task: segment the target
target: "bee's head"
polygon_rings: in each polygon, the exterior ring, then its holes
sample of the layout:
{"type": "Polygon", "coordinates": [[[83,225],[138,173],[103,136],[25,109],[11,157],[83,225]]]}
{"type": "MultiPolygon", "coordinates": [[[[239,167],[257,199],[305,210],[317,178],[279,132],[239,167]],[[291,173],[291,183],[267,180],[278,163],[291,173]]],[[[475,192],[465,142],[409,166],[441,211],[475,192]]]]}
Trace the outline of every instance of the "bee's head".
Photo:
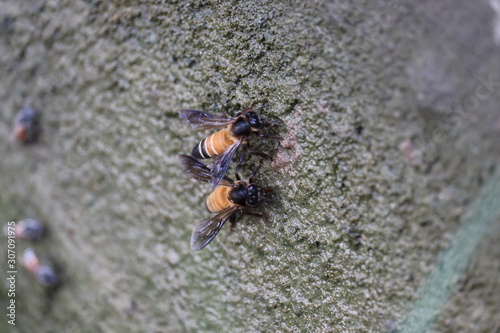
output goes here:
{"type": "Polygon", "coordinates": [[[247,188],[247,195],[246,202],[247,206],[254,207],[259,205],[264,201],[265,197],[265,190],[261,187],[257,185],[253,184],[250,184],[247,188]]]}
{"type": "Polygon", "coordinates": [[[256,132],[260,131],[263,127],[263,122],[258,113],[251,111],[246,113],[246,117],[252,131],[256,132]]]}

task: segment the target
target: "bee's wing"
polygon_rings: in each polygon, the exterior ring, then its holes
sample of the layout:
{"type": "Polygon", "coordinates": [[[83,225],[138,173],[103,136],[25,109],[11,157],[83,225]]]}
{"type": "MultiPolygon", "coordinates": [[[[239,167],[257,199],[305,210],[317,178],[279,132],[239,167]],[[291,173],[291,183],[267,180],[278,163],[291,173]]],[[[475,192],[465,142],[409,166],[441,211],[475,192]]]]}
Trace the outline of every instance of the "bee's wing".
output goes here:
{"type": "Polygon", "coordinates": [[[224,127],[228,125],[235,120],[231,118],[217,116],[202,112],[197,110],[184,109],[179,111],[180,118],[184,120],[188,124],[190,124],[193,130],[198,130],[224,127]]]}
{"type": "Polygon", "coordinates": [[[242,142],[243,138],[234,143],[225,150],[221,155],[217,156],[211,165],[210,170],[211,168],[211,176],[212,190],[214,190],[222,181],[225,177],[225,175],[229,167],[231,161],[236,153],[242,142]]]}
{"type": "Polygon", "coordinates": [[[241,208],[237,206],[233,206],[225,209],[216,215],[208,219],[201,222],[194,228],[191,239],[191,248],[196,251],[200,250],[207,246],[215,237],[225,223],[231,216],[236,210],[241,208]]]}
{"type": "MultiPolygon", "coordinates": [[[[200,162],[193,157],[188,155],[183,154],[179,154],[177,157],[181,167],[184,172],[191,178],[202,181],[208,182],[212,181],[211,169],[201,162],[200,162]]],[[[231,186],[235,183],[231,179],[227,177],[223,177],[220,182],[220,186],[231,186]]]]}

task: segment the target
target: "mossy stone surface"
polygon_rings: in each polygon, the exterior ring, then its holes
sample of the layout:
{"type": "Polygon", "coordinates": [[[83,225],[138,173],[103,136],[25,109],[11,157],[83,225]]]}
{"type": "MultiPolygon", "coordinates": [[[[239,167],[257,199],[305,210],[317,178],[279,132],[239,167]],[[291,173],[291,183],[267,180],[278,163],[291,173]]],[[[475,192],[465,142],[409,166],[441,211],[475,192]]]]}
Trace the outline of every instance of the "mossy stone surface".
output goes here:
{"type": "MultiPolygon", "coordinates": [[[[46,221],[51,230],[50,238],[36,245],[18,242],[18,252],[29,246],[62,266],[64,283],[56,292],[44,292],[26,272],[18,268],[18,332],[393,332],[409,308],[419,284],[433,268],[438,253],[448,246],[467,208],[499,163],[500,107],[500,54],[494,31],[498,16],[488,3],[461,1],[245,1],[158,1],[4,0],[0,5],[0,94],[2,102],[0,136],[7,138],[16,112],[26,104],[41,111],[44,133],[38,145],[23,148],[5,140],[0,142],[0,222],[34,216],[46,221]],[[244,216],[231,233],[227,225],[207,248],[194,254],[188,246],[193,225],[209,216],[203,204],[210,187],[185,177],[177,163],[177,153],[189,153],[194,145],[210,132],[195,133],[178,119],[177,111],[186,107],[229,116],[252,104],[276,126],[284,141],[277,148],[274,141],[256,141],[251,148],[272,153],[274,161],[265,161],[257,182],[275,189],[274,200],[263,205],[270,221],[244,216]]],[[[497,318],[498,298],[483,305],[487,315],[474,318],[497,318]]],[[[446,313],[456,316],[467,303],[456,302],[446,313]]],[[[252,158],[240,171],[247,176],[259,160],[252,158]]]]}

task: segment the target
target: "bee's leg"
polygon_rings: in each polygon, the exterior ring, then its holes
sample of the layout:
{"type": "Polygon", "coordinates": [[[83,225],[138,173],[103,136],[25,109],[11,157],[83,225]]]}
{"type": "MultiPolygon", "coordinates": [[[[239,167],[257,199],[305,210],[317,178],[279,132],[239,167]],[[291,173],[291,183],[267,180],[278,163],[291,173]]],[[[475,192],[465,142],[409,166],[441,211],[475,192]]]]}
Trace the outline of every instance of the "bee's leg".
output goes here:
{"type": "Polygon", "coordinates": [[[272,160],[272,158],[269,154],[256,151],[251,150],[249,141],[246,145],[246,148],[248,152],[248,154],[252,155],[256,155],[262,158],[263,158],[267,159],[272,160]]]}
{"type": "MultiPolygon", "coordinates": [[[[272,202],[276,200],[276,199],[277,198],[273,197],[266,196],[265,199],[266,202],[272,202]]],[[[266,195],[270,193],[274,192],[274,189],[272,188],[266,188],[264,191],[266,195]]]]}
{"type": "Polygon", "coordinates": [[[271,155],[265,153],[254,151],[249,151],[249,154],[254,155],[256,155],[262,158],[263,158],[267,159],[272,160],[272,159],[271,155]]]}
{"type": "Polygon", "coordinates": [[[239,156],[237,165],[236,166],[235,170],[237,173],[242,164],[244,159],[246,158],[247,154],[248,150],[249,152],[248,143],[245,147],[244,152],[242,148],[242,150],[239,156]]]}
{"type": "Polygon", "coordinates": [[[259,137],[265,139],[274,139],[279,141],[283,140],[283,138],[279,136],[277,136],[269,135],[268,131],[267,130],[268,127],[273,127],[277,126],[274,124],[266,123],[264,124],[265,128],[260,132],[259,137]]]}
{"type": "Polygon", "coordinates": [[[253,171],[249,177],[249,182],[252,183],[255,176],[259,171],[262,166],[263,162],[263,159],[261,159],[259,164],[255,170],[253,171]]]}
{"type": "Polygon", "coordinates": [[[230,232],[232,232],[234,227],[236,223],[236,213],[232,215],[231,216],[229,219],[230,223],[230,232]]]}
{"type": "Polygon", "coordinates": [[[256,213],[247,211],[243,211],[243,214],[248,215],[256,216],[264,219],[266,223],[269,221],[268,215],[264,213],[256,213]]]}
{"type": "Polygon", "coordinates": [[[278,136],[273,136],[266,134],[260,134],[259,137],[262,138],[266,139],[270,139],[281,140],[279,141],[283,140],[283,138],[278,136]]]}

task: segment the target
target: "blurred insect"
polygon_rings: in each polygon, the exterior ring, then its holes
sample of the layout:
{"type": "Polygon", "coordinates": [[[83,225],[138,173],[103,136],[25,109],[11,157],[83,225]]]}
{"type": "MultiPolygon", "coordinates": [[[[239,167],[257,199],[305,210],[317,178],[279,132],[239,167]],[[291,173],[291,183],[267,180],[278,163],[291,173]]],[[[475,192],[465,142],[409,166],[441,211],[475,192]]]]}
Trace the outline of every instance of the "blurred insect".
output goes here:
{"type": "MultiPolygon", "coordinates": [[[[213,190],[221,182],[227,170],[232,159],[236,153],[239,147],[243,144],[249,149],[249,142],[254,135],[263,138],[281,139],[277,137],[271,136],[264,132],[265,123],[258,113],[252,111],[252,106],[238,113],[232,118],[216,116],[201,111],[186,109],[179,111],[180,117],[195,130],[199,130],[226,127],[200,141],[192,150],[191,155],[198,159],[204,159],[216,157],[214,161],[211,165],[211,178],[210,182],[213,190]]],[[[250,152],[265,157],[270,157],[266,153],[250,152]]],[[[241,164],[243,158],[241,158],[239,164],[241,164]]]]}
{"type": "MultiPolygon", "coordinates": [[[[237,180],[234,181],[227,177],[223,176],[219,186],[209,195],[206,201],[206,206],[209,211],[217,214],[201,222],[194,228],[191,239],[191,248],[194,250],[200,250],[207,246],[217,234],[228,219],[234,220],[236,212],[242,212],[246,214],[268,218],[265,214],[252,213],[247,211],[248,208],[254,208],[267,200],[266,194],[272,192],[272,189],[265,189],[253,183],[253,179],[261,165],[250,175],[248,182],[244,181],[237,175],[237,180]]],[[[207,182],[211,182],[211,170],[205,165],[189,155],[179,154],[178,159],[183,170],[191,178],[207,182]]]]}
{"type": "Polygon", "coordinates": [[[60,282],[59,278],[56,274],[52,267],[45,265],[41,265],[35,253],[31,248],[27,248],[23,253],[22,262],[23,266],[31,273],[35,276],[36,279],[39,284],[45,287],[52,288],[56,287],[60,282]]]}
{"type": "Polygon", "coordinates": [[[29,218],[19,221],[12,226],[9,224],[15,222],[11,222],[3,228],[3,232],[5,236],[13,236],[18,239],[24,239],[32,241],[36,241],[41,239],[45,236],[47,231],[45,225],[41,222],[34,219],[29,218]]]}
{"type": "Polygon", "coordinates": [[[40,115],[37,111],[30,107],[26,107],[19,111],[15,118],[12,132],[11,137],[18,142],[25,145],[32,144],[37,142],[41,132],[40,115]]]}

